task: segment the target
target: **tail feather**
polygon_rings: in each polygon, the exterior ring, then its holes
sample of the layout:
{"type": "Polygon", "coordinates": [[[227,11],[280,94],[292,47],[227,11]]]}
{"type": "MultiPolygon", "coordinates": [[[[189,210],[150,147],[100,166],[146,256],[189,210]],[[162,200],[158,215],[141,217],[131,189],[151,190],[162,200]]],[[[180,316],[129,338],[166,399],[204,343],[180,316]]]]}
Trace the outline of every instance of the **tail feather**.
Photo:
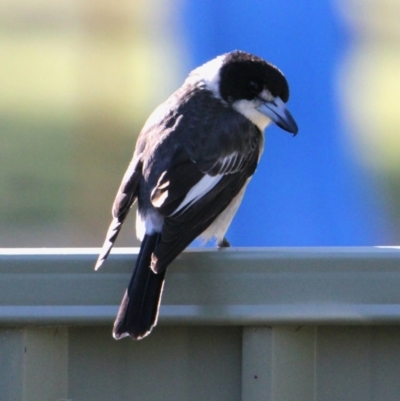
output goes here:
{"type": "Polygon", "coordinates": [[[129,335],[135,339],[140,339],[148,335],[156,324],[165,276],[165,271],[156,275],[150,268],[151,258],[153,252],[161,237],[160,233],[155,233],[150,235],[145,235],[131,279],[120,306],[113,330],[113,335],[115,339],[120,339],[129,335]]]}
{"type": "Polygon", "coordinates": [[[121,229],[122,224],[124,221],[125,217],[122,219],[114,218],[111,223],[108,230],[105,241],[102,248],[99,256],[95,266],[96,272],[100,268],[110,253],[112,248],[121,229]]]}

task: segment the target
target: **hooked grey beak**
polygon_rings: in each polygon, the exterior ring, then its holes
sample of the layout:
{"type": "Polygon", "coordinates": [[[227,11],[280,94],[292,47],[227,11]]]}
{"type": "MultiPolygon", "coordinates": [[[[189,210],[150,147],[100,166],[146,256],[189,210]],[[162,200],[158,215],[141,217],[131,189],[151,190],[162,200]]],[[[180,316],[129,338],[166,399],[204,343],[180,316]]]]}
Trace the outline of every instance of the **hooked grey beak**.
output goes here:
{"type": "Polygon", "coordinates": [[[275,97],[272,101],[268,102],[264,102],[256,109],[268,117],[277,125],[281,128],[287,131],[296,135],[298,131],[298,127],[294,119],[286,107],[285,103],[278,97],[275,97]]]}

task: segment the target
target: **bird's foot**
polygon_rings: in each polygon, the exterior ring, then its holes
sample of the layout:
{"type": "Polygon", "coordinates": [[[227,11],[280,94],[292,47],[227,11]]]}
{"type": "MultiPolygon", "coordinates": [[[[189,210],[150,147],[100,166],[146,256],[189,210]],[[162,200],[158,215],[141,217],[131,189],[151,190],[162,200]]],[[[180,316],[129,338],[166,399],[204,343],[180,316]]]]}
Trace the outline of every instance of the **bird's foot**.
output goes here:
{"type": "Polygon", "coordinates": [[[219,249],[224,248],[230,247],[230,244],[228,240],[224,237],[221,241],[217,243],[217,245],[219,249]]]}

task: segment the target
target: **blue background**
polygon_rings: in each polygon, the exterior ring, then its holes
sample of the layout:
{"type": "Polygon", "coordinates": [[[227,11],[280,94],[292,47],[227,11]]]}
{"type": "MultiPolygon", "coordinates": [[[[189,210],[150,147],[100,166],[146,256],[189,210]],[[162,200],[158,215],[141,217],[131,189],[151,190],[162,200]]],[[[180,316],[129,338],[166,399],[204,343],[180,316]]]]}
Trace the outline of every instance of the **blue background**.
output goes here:
{"type": "Polygon", "coordinates": [[[248,188],[243,202],[228,232],[227,236],[232,245],[245,246],[373,245],[386,243],[388,234],[387,219],[375,183],[371,177],[367,177],[355,162],[347,141],[345,129],[340,118],[340,97],[336,88],[337,64],[349,45],[349,37],[328,1],[267,1],[207,0],[199,2],[187,0],[181,17],[193,68],[220,54],[237,49],[248,51],[262,57],[276,65],[283,71],[289,82],[291,94],[288,107],[299,125],[299,134],[294,138],[275,126],[267,128],[265,150],[257,171],[248,188]]]}

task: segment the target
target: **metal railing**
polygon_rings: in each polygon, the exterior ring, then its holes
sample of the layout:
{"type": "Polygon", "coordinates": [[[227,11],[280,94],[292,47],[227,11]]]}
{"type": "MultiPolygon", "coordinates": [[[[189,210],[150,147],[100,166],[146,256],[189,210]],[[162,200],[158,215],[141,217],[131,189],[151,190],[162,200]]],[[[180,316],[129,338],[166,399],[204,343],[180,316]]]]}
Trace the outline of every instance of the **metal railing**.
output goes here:
{"type": "Polygon", "coordinates": [[[258,249],[190,250],[183,253],[168,270],[158,325],[149,337],[139,342],[112,340],[111,326],[137,254],[134,249],[117,249],[99,272],[93,271],[98,249],[2,249],[0,255],[0,400],[97,400],[131,399],[136,400],[206,400],[343,401],[400,399],[398,380],[400,376],[400,282],[400,248],[266,248],[258,249]],[[389,367],[391,374],[382,375],[389,367]]]}

